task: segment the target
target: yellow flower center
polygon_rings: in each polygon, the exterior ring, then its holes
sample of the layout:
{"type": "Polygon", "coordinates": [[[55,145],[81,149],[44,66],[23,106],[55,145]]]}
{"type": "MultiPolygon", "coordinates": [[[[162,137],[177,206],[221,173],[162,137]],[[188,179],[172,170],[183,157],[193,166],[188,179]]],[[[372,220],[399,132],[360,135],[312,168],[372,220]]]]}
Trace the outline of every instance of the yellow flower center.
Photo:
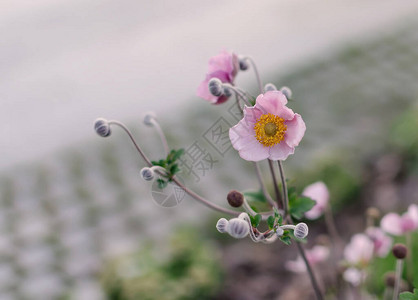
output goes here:
{"type": "Polygon", "coordinates": [[[269,113],[263,115],[258,119],[254,126],[255,134],[256,139],[265,147],[271,147],[281,142],[284,138],[285,133],[288,127],[284,123],[284,119],[275,115],[269,113]]]}

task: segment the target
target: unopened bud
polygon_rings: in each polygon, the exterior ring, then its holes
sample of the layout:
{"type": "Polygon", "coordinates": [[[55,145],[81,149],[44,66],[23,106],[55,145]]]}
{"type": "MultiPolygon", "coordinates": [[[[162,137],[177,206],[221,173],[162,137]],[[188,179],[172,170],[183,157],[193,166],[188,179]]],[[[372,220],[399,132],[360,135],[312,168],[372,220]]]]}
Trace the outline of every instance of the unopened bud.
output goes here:
{"type": "Polygon", "coordinates": [[[376,220],[380,217],[380,212],[377,208],[373,207],[371,207],[366,210],[366,215],[371,218],[371,219],[376,220]]]}
{"type": "Polygon", "coordinates": [[[277,89],[275,85],[271,83],[267,83],[264,87],[264,91],[266,92],[271,91],[276,91],[277,89]]]}
{"type": "Polygon", "coordinates": [[[216,225],[217,230],[221,233],[223,233],[227,232],[227,229],[229,221],[224,218],[220,218],[222,219],[219,219],[216,225]]]}
{"type": "Polygon", "coordinates": [[[233,190],[229,192],[227,196],[227,200],[229,204],[230,205],[237,208],[241,206],[242,206],[244,199],[243,194],[235,190],[233,190]]]}
{"type": "Polygon", "coordinates": [[[97,134],[102,137],[106,137],[110,136],[111,132],[110,126],[107,120],[102,118],[97,118],[94,125],[94,128],[97,134]]]}
{"type": "Polygon", "coordinates": [[[407,253],[407,247],[405,245],[398,243],[399,244],[395,244],[392,249],[392,252],[395,257],[399,259],[404,259],[406,257],[407,253]]]}
{"type": "Polygon", "coordinates": [[[391,271],[392,272],[388,272],[384,274],[384,278],[385,284],[386,286],[391,287],[393,288],[395,285],[395,280],[396,276],[395,272],[391,271]]]}
{"type": "Polygon", "coordinates": [[[247,236],[249,232],[249,225],[245,220],[237,218],[230,219],[227,228],[227,232],[233,237],[239,239],[243,238],[247,236]]]}
{"type": "Polygon", "coordinates": [[[227,88],[229,87],[224,87],[223,89],[223,93],[226,97],[230,97],[232,94],[231,89],[227,88]]]}
{"type": "Polygon", "coordinates": [[[239,66],[240,70],[245,71],[249,68],[249,66],[248,62],[246,58],[240,58],[239,61],[239,66]]]}
{"type": "Polygon", "coordinates": [[[145,167],[141,169],[140,173],[142,178],[147,181],[152,181],[154,178],[154,172],[151,168],[145,167]]]}
{"type": "Polygon", "coordinates": [[[153,121],[156,117],[155,113],[151,112],[149,112],[145,114],[143,122],[144,122],[144,124],[150,127],[153,127],[154,125],[153,121]]]}
{"type": "Polygon", "coordinates": [[[308,226],[304,223],[298,223],[295,227],[294,232],[294,236],[299,239],[301,239],[305,238],[308,234],[309,230],[308,226]]]}
{"type": "Polygon", "coordinates": [[[208,87],[211,94],[217,97],[221,96],[224,92],[223,85],[220,79],[216,78],[213,78],[209,80],[208,87]]]}
{"type": "Polygon", "coordinates": [[[292,92],[290,88],[286,86],[283,87],[279,90],[285,95],[287,99],[291,99],[292,97],[292,92]]]}

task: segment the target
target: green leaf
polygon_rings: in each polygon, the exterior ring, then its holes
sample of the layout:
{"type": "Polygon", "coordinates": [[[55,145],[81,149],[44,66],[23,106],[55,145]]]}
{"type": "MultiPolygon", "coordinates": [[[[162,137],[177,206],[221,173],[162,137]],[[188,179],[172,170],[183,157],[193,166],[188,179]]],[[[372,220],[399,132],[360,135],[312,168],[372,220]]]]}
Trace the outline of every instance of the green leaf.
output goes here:
{"type": "Polygon", "coordinates": [[[418,288],[417,290],[415,287],[414,292],[415,293],[407,292],[400,293],[399,298],[401,300],[418,300],[418,288]]]}
{"type": "Polygon", "coordinates": [[[255,216],[251,216],[250,214],[250,217],[251,223],[253,227],[258,227],[259,224],[262,218],[260,214],[256,214],[255,216]]]}
{"type": "Polygon", "coordinates": [[[158,178],[157,180],[158,186],[160,189],[164,189],[167,185],[168,184],[164,179],[158,178]]]}
{"type": "Polygon", "coordinates": [[[171,166],[169,171],[171,175],[174,175],[180,171],[180,169],[178,165],[179,164],[175,164],[171,166]]]}
{"type": "Polygon", "coordinates": [[[256,201],[266,203],[267,201],[262,191],[260,190],[258,191],[248,191],[243,193],[244,197],[249,201],[256,201]]]}
{"type": "Polygon", "coordinates": [[[281,241],[287,245],[290,245],[291,243],[291,236],[290,238],[289,233],[290,232],[286,231],[285,232],[280,238],[281,241]]]}
{"type": "Polygon", "coordinates": [[[275,221],[276,218],[273,216],[269,216],[267,220],[267,223],[269,227],[269,229],[273,229],[275,221]]]}
{"type": "Polygon", "coordinates": [[[289,211],[291,215],[295,218],[299,220],[299,219],[303,218],[305,212],[309,211],[315,204],[317,202],[307,197],[301,196],[299,197],[295,197],[289,198],[289,207],[290,207],[289,211]]]}
{"type": "Polygon", "coordinates": [[[184,149],[180,149],[176,151],[174,151],[174,157],[173,155],[174,160],[176,160],[182,156],[184,154],[185,150],[184,149]]]}

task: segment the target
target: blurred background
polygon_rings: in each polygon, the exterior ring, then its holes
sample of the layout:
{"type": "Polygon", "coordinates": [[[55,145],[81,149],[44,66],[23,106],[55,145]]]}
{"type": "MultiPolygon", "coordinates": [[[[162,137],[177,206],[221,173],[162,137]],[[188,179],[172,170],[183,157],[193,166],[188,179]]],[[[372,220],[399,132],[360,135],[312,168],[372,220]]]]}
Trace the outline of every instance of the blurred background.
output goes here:
{"type": "MultiPolygon", "coordinates": [[[[316,180],[323,180],[330,187],[332,204],[345,239],[364,228],[363,209],[375,205],[383,212],[404,210],[410,202],[418,203],[418,107],[418,1],[289,1],[161,1],[60,0],[18,1],[0,1],[0,117],[3,123],[0,129],[2,154],[0,161],[0,299],[303,299],[309,295],[294,294],[294,281],[301,282],[300,275],[289,276],[280,263],[295,256],[283,245],[263,246],[244,241],[234,241],[216,232],[215,223],[219,216],[187,197],[173,208],[163,207],[154,201],[149,184],[141,180],[138,172],[144,165],[123,132],[115,128],[111,137],[103,139],[94,134],[93,123],[98,116],[127,123],[153,160],[164,158],[156,131],[142,124],[143,114],[151,110],[156,113],[172,147],[188,149],[197,144],[214,159],[208,168],[181,173],[186,184],[214,202],[226,206],[225,196],[230,189],[246,190],[257,187],[251,164],[240,160],[234,149],[218,149],[208,141],[208,132],[221,123],[233,125],[237,122],[231,101],[215,107],[195,95],[196,88],[206,75],[208,59],[225,49],[254,57],[264,82],[292,88],[294,101],[289,106],[303,116],[308,128],[302,143],[285,165],[290,182],[300,189],[316,180]]],[[[252,69],[238,74],[237,84],[258,93],[252,69]]],[[[323,231],[321,219],[313,231],[313,237],[323,231]]],[[[378,293],[383,288],[377,283],[369,287],[378,293]]]]}

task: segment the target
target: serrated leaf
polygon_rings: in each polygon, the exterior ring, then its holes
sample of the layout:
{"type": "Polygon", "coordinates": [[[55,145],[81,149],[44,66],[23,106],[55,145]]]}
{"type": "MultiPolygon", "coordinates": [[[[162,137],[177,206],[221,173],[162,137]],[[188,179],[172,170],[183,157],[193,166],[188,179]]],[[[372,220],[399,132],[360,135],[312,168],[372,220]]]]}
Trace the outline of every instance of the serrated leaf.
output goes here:
{"type": "Polygon", "coordinates": [[[260,190],[258,191],[247,191],[243,193],[244,197],[248,200],[246,201],[256,201],[266,203],[267,201],[262,191],[260,190]]]}
{"type": "Polygon", "coordinates": [[[180,169],[178,165],[179,164],[175,164],[171,166],[169,171],[171,175],[174,175],[180,171],[180,169]]]}
{"type": "Polygon", "coordinates": [[[276,218],[273,216],[269,216],[267,220],[267,223],[269,227],[269,229],[273,229],[275,221],[276,218]]]}
{"type": "Polygon", "coordinates": [[[299,220],[299,219],[303,218],[305,212],[309,211],[315,204],[317,202],[307,197],[301,196],[299,197],[295,197],[291,199],[289,197],[289,211],[291,215],[295,218],[299,220]]]}
{"type": "Polygon", "coordinates": [[[414,292],[415,293],[407,292],[400,293],[399,298],[401,300],[418,300],[418,288],[417,290],[415,287],[414,292]]]}
{"type": "Polygon", "coordinates": [[[160,189],[164,189],[167,185],[168,184],[164,179],[158,178],[157,180],[158,186],[160,189]]]}
{"type": "Polygon", "coordinates": [[[253,227],[258,227],[259,224],[262,218],[260,214],[256,214],[255,216],[251,216],[250,214],[250,217],[251,223],[253,227]]]}
{"type": "Polygon", "coordinates": [[[180,149],[176,151],[174,151],[174,157],[173,155],[174,160],[176,160],[182,156],[180,155],[183,155],[185,151],[184,149],[180,149]]]}

